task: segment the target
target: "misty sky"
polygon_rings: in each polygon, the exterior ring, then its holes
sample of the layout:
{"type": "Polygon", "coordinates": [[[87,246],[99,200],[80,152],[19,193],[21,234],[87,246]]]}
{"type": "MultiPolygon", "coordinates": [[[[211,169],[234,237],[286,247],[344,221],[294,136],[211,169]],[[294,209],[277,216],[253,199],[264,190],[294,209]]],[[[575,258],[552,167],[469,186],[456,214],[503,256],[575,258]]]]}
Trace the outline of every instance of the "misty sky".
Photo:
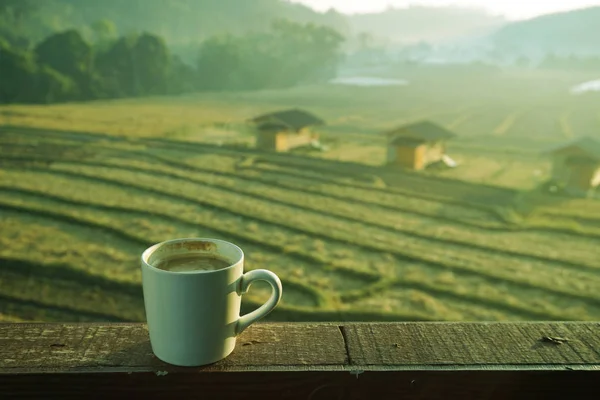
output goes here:
{"type": "Polygon", "coordinates": [[[384,9],[389,5],[396,7],[405,7],[409,5],[427,5],[431,6],[442,5],[453,5],[474,6],[480,8],[484,8],[495,14],[500,14],[512,19],[519,19],[528,18],[543,14],[591,6],[600,6],[600,0],[289,0],[293,2],[303,3],[320,11],[324,11],[332,7],[340,12],[349,13],[355,13],[379,11],[384,9]]]}

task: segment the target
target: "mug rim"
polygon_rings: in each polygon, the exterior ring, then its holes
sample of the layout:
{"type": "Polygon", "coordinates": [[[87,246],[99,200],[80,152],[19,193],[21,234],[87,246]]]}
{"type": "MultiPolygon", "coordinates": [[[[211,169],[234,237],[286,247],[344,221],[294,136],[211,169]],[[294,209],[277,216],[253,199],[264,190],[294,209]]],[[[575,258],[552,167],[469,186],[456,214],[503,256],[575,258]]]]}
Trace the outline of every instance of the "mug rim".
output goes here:
{"type": "Polygon", "coordinates": [[[157,243],[149,247],[142,253],[141,257],[142,265],[149,268],[155,272],[170,275],[181,275],[206,274],[222,272],[234,268],[244,261],[244,252],[240,247],[230,242],[223,240],[211,238],[205,238],[192,237],[188,238],[182,238],[172,239],[157,243]],[[177,271],[177,272],[160,269],[150,264],[148,261],[151,255],[161,247],[170,244],[182,242],[192,242],[195,241],[201,241],[222,244],[232,247],[239,253],[239,257],[237,260],[227,267],[214,270],[177,271]]]}

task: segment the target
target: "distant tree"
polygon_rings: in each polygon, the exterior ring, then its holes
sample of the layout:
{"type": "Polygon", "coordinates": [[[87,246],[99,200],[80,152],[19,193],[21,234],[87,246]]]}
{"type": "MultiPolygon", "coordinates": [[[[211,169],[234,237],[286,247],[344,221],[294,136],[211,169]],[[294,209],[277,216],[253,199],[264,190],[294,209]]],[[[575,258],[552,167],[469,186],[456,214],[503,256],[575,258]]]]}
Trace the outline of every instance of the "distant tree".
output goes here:
{"type": "Polygon", "coordinates": [[[34,0],[0,0],[0,16],[4,17],[8,20],[14,22],[20,22],[27,16],[34,12],[39,4],[34,0]]]}
{"type": "Polygon", "coordinates": [[[198,87],[198,76],[195,68],[183,62],[179,56],[172,56],[171,60],[171,64],[169,69],[168,86],[167,92],[171,94],[177,94],[196,91],[198,87]]]}
{"type": "Polygon", "coordinates": [[[39,4],[32,0],[0,0],[0,36],[9,42],[12,46],[17,46],[24,49],[28,48],[31,43],[31,39],[27,36],[27,29],[24,25],[25,19],[33,14],[36,10],[39,4]]]}
{"type": "Polygon", "coordinates": [[[147,33],[139,36],[132,49],[132,57],[135,80],[138,86],[137,91],[137,95],[153,95],[166,93],[168,84],[169,70],[171,59],[170,53],[164,41],[161,37],[147,33]]]}
{"type": "Polygon", "coordinates": [[[542,60],[539,66],[540,68],[561,70],[574,71],[596,71],[600,69],[600,57],[590,56],[578,56],[573,54],[566,56],[561,56],[551,53],[542,60]]]}
{"type": "Polygon", "coordinates": [[[272,25],[272,30],[277,39],[287,67],[290,72],[289,78],[296,83],[304,83],[325,80],[335,76],[336,69],[341,57],[340,45],[346,40],[340,33],[331,28],[310,23],[306,24],[300,24],[285,20],[277,20],[272,25]]]}
{"type": "Polygon", "coordinates": [[[141,35],[130,35],[119,39],[105,51],[101,52],[96,58],[95,65],[104,85],[105,95],[111,97],[123,97],[162,94],[167,92],[169,84],[171,55],[163,39],[155,35],[147,34],[141,35]]]}
{"type": "Polygon", "coordinates": [[[0,87],[0,103],[47,103],[72,99],[77,93],[76,85],[72,80],[47,66],[39,68],[35,63],[33,54],[22,50],[10,49],[5,42],[0,41],[0,76],[3,77],[0,87]]]}
{"type": "Polygon", "coordinates": [[[96,21],[90,26],[98,39],[113,39],[117,37],[117,30],[116,26],[112,21],[105,19],[100,20],[96,21]]]}
{"type": "Polygon", "coordinates": [[[112,42],[118,38],[118,32],[116,26],[112,21],[105,19],[100,20],[96,21],[91,25],[91,29],[93,33],[93,39],[95,48],[99,51],[105,50],[110,46],[112,42]]]}
{"type": "Polygon", "coordinates": [[[95,59],[95,67],[102,80],[104,93],[106,97],[125,97],[137,95],[137,84],[133,61],[133,49],[138,38],[136,35],[122,37],[115,42],[106,50],[98,54],[95,59]]]}
{"type": "Polygon", "coordinates": [[[205,41],[201,46],[198,64],[199,82],[201,88],[205,90],[249,90],[292,86],[292,85],[322,81],[335,75],[335,71],[341,56],[340,46],[344,38],[331,28],[310,24],[300,24],[284,20],[277,20],[273,24],[270,32],[253,34],[242,37],[235,37],[230,35],[213,37],[205,41]]]}
{"type": "Polygon", "coordinates": [[[543,68],[547,68],[551,69],[560,67],[561,62],[559,57],[553,53],[549,53],[543,60],[540,65],[543,68]]]}
{"type": "Polygon", "coordinates": [[[0,103],[4,104],[8,103],[23,102],[31,101],[34,96],[31,92],[30,83],[36,73],[36,65],[31,55],[21,51],[11,49],[6,41],[0,41],[0,77],[2,77],[2,84],[0,84],[0,103]]]}
{"type": "Polygon", "coordinates": [[[37,94],[35,102],[48,103],[52,103],[72,100],[79,97],[78,88],[74,81],[68,77],[63,75],[47,66],[42,66],[36,75],[34,82],[37,94]]]}
{"type": "Polygon", "coordinates": [[[230,35],[216,36],[208,39],[202,43],[199,54],[197,69],[199,75],[198,80],[200,89],[205,90],[220,90],[235,89],[239,81],[240,71],[243,66],[241,41],[230,35]]]}
{"type": "Polygon", "coordinates": [[[372,34],[369,32],[361,32],[357,35],[357,39],[359,50],[360,51],[364,51],[368,50],[372,47],[374,39],[372,34]]]}
{"type": "Polygon", "coordinates": [[[85,41],[77,30],[69,30],[67,31],[55,34],[47,38],[35,48],[35,53],[40,64],[46,65],[58,72],[70,78],[76,83],[83,99],[95,98],[91,85],[92,79],[92,67],[93,55],[91,45],[85,41]]]}

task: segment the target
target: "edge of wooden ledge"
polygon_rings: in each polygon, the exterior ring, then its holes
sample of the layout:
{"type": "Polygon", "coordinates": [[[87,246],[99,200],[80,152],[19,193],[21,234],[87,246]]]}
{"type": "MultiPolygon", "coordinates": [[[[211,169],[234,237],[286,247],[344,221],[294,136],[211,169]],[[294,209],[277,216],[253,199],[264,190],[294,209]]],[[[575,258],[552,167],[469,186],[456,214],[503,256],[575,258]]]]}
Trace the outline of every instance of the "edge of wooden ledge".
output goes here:
{"type": "MultiPolygon", "coordinates": [[[[250,326],[265,325],[307,325],[334,326],[357,325],[433,325],[437,324],[444,325],[515,325],[570,324],[582,324],[591,325],[596,324],[600,329],[600,320],[596,321],[574,321],[537,320],[533,321],[372,321],[331,321],[323,322],[319,321],[283,322],[273,321],[275,322],[259,321],[250,326]]],[[[42,325],[46,326],[55,325],[101,326],[146,326],[146,322],[78,322],[74,321],[54,322],[24,321],[26,322],[12,322],[0,321],[0,326],[17,325],[15,326],[36,325],[42,325]]]]}
{"type": "Polygon", "coordinates": [[[155,374],[159,377],[170,374],[226,373],[309,372],[347,373],[359,375],[365,372],[475,372],[600,371],[600,322],[554,321],[522,322],[325,322],[257,323],[240,336],[234,353],[222,361],[207,366],[190,368],[173,366],[158,360],[151,352],[146,323],[103,323],[99,322],[79,323],[46,323],[40,322],[0,323],[0,375],[51,374],[155,374]],[[563,338],[561,343],[541,340],[546,336],[563,338]]]}
{"type": "Polygon", "coordinates": [[[80,368],[76,370],[44,368],[33,371],[29,368],[10,368],[6,369],[0,368],[0,375],[52,375],[57,374],[66,375],[89,374],[154,374],[158,376],[189,374],[273,373],[345,373],[357,376],[367,373],[400,373],[405,372],[438,373],[487,373],[546,372],[600,372],[600,365],[529,365],[507,365],[492,366],[470,365],[458,366],[450,365],[446,366],[426,365],[413,366],[409,365],[367,366],[362,365],[300,366],[295,365],[272,367],[251,366],[244,368],[229,368],[225,370],[216,370],[204,367],[180,367],[168,365],[154,368],[140,367],[112,367],[106,370],[95,368],[80,368]]]}

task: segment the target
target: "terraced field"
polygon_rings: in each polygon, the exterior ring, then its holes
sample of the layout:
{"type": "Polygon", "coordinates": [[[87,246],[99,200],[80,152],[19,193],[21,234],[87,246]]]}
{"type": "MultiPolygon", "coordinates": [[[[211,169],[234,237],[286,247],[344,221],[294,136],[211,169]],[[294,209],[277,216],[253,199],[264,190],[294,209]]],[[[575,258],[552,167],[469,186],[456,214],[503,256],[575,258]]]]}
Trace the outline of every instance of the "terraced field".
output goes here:
{"type": "MultiPolygon", "coordinates": [[[[57,130],[3,128],[0,134],[0,315],[6,320],[90,320],[139,321],[144,319],[138,256],[149,244],[176,237],[215,237],[238,243],[247,254],[247,269],[268,268],[280,275],[284,285],[283,303],[269,318],[276,320],[588,320],[600,318],[600,269],[598,245],[600,238],[600,204],[594,200],[547,199],[542,194],[437,176],[404,173],[380,167],[291,154],[269,154],[242,147],[159,138],[73,133],[57,130]]],[[[245,309],[256,307],[269,293],[258,283],[245,298],[245,309]]]]}
{"type": "MultiPolygon", "coordinates": [[[[568,97],[568,86],[585,77],[553,76],[539,77],[483,77],[479,82],[427,78],[401,88],[351,88],[335,85],[253,93],[219,93],[190,96],[46,106],[1,106],[0,114],[0,320],[83,321],[141,321],[144,317],[138,256],[150,244],[177,237],[194,236],[222,238],[239,244],[247,254],[247,268],[270,268],[282,277],[284,288],[283,304],[268,318],[275,320],[598,320],[600,314],[600,200],[551,196],[536,189],[548,178],[550,164],[540,153],[548,147],[585,135],[600,138],[600,96],[568,97]],[[381,166],[386,153],[383,131],[425,117],[456,131],[458,138],[449,144],[449,153],[460,165],[452,170],[412,174],[381,166]],[[253,150],[253,137],[242,121],[257,114],[284,107],[304,107],[329,121],[321,133],[329,152],[274,154],[253,150]]],[[[256,307],[269,293],[258,283],[244,299],[244,309],[256,307]]]]}

